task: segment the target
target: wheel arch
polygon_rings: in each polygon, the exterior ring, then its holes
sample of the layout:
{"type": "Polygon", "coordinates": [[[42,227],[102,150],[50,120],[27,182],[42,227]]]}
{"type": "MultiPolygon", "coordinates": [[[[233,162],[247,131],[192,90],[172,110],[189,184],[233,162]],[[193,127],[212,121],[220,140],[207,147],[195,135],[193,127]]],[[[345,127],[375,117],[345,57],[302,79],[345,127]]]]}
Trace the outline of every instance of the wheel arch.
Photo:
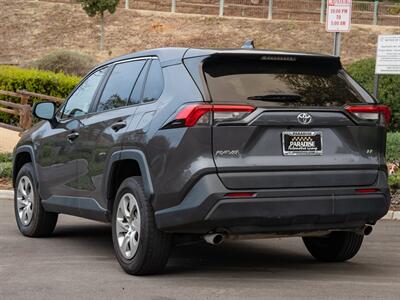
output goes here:
{"type": "Polygon", "coordinates": [[[107,170],[104,183],[104,190],[103,195],[107,202],[107,207],[109,211],[112,211],[112,207],[115,195],[121,182],[128,177],[133,176],[141,176],[144,190],[146,198],[150,201],[154,194],[154,190],[148,165],[146,158],[143,152],[135,149],[123,150],[113,153],[108,164],[107,170]],[[126,171],[126,168],[132,168],[131,172],[118,172],[121,165],[126,171]],[[115,176],[122,176],[117,181],[115,176]],[[118,184],[118,186],[114,185],[118,184]]]}
{"type": "Polygon", "coordinates": [[[32,147],[28,145],[24,145],[17,148],[14,155],[13,162],[12,177],[12,181],[13,187],[15,187],[17,176],[21,168],[27,163],[32,163],[33,167],[33,170],[35,174],[37,187],[39,188],[39,181],[37,175],[38,175],[36,167],[35,157],[34,155],[34,151],[32,147]]]}

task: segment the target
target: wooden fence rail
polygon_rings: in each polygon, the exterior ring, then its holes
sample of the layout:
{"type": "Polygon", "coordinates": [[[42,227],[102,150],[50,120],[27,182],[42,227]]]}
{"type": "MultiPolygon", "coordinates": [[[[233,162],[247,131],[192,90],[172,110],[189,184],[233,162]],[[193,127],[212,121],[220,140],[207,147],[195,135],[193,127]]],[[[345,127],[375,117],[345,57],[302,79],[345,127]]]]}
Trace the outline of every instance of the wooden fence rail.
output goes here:
{"type": "Polygon", "coordinates": [[[65,99],[60,98],[22,90],[18,90],[17,92],[13,92],[0,90],[0,95],[18,98],[20,99],[20,103],[16,103],[9,100],[0,100],[0,112],[11,114],[19,117],[19,126],[15,126],[7,124],[0,122],[0,126],[10,129],[19,131],[23,131],[29,129],[32,125],[32,108],[28,101],[32,98],[37,98],[48,101],[54,102],[60,105],[65,99]]]}

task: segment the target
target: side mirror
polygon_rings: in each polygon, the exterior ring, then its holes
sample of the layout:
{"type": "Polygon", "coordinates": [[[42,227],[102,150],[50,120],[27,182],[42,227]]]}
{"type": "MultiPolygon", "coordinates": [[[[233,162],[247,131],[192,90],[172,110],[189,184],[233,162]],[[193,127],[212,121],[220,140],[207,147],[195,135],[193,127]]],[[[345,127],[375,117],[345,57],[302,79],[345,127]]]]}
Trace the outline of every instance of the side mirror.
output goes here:
{"type": "Polygon", "coordinates": [[[56,110],[56,105],[52,102],[37,102],[39,103],[35,103],[33,107],[33,115],[38,118],[44,120],[52,121],[54,118],[56,110]]]}

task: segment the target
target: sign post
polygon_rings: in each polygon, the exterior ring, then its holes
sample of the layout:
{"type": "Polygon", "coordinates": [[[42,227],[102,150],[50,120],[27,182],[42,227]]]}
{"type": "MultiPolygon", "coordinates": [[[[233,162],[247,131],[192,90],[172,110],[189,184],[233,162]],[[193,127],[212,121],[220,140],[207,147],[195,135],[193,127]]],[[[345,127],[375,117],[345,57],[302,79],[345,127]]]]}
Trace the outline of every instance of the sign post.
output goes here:
{"type": "Polygon", "coordinates": [[[328,0],[327,10],[326,27],[326,31],[334,33],[334,38],[333,55],[340,56],[341,42],[341,32],[349,32],[351,29],[352,2],[352,0],[328,0]]]}
{"type": "Polygon", "coordinates": [[[387,75],[400,75],[400,35],[379,35],[378,40],[377,52],[375,73],[374,86],[374,95],[377,99],[379,95],[379,76],[384,74],[387,75]]]}

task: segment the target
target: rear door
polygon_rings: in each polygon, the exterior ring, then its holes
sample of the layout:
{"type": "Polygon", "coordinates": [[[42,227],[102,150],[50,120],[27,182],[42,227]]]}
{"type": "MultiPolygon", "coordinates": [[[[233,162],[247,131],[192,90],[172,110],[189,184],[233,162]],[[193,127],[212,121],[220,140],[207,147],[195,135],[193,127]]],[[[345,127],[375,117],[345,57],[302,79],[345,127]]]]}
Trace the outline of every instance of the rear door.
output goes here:
{"type": "Polygon", "coordinates": [[[105,82],[98,97],[98,103],[94,106],[94,111],[82,120],[82,128],[80,131],[80,137],[77,146],[80,156],[77,166],[78,177],[77,194],[81,197],[96,199],[104,208],[106,204],[103,198],[103,194],[106,184],[104,180],[108,162],[113,154],[122,148],[122,140],[127,127],[135,113],[136,108],[134,99],[132,98],[138,78],[145,68],[147,61],[146,59],[135,59],[135,60],[119,62],[113,65],[109,76],[105,82]]]}
{"type": "Polygon", "coordinates": [[[220,177],[227,188],[235,189],[353,186],[367,186],[374,183],[383,160],[383,148],[385,137],[384,113],[378,109],[374,99],[358,86],[342,69],[338,59],[329,57],[274,55],[225,55],[213,55],[203,62],[203,70],[211,100],[214,106],[234,106],[231,112],[220,112],[214,109],[213,141],[214,160],[220,177]],[[235,112],[235,105],[254,107],[246,113],[235,112]],[[371,108],[364,111],[358,107],[371,108]]]}

